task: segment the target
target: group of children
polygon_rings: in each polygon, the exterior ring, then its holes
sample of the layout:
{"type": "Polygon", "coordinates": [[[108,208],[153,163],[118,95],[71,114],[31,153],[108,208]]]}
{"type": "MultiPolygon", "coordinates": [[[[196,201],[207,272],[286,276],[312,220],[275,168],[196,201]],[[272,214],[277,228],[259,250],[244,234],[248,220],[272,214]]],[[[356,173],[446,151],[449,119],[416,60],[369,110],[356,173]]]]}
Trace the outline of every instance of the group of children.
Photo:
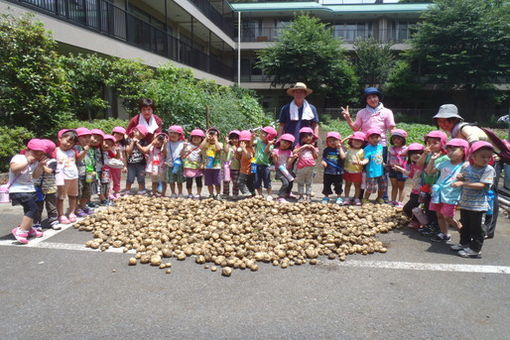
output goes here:
{"type": "Polygon", "coordinates": [[[292,188],[295,181],[298,188],[298,201],[310,201],[316,166],[319,162],[323,169],[323,203],[330,203],[330,195],[336,194],[335,204],[362,205],[375,192],[377,203],[384,203],[383,197],[387,190],[387,176],[391,181],[390,204],[402,207],[405,179],[410,179],[412,186],[410,197],[403,210],[412,220],[410,226],[435,235],[433,241],[450,241],[449,226],[457,228],[461,234],[461,243],[451,247],[463,257],[479,257],[484,237],[481,223],[482,215],[489,210],[488,192],[496,172],[489,164],[495,149],[487,142],[477,142],[470,146],[464,139],[453,139],[447,142],[447,135],[440,131],[432,131],[425,136],[425,146],[418,143],[406,144],[407,133],[400,129],[391,130],[390,147],[387,151],[380,143],[382,132],[377,129],[371,129],[365,133],[358,131],[343,139],[338,132],[328,132],[321,159],[317,143],[318,138],[310,127],[300,128],[298,141],[292,134],[284,134],[277,138],[277,131],[271,126],[262,127],[259,132],[233,130],[222,140],[220,131],[214,127],[207,130],[194,129],[187,139],[182,126],[172,125],[165,132],[157,133],[150,139],[146,126],[138,124],[128,136],[124,127],[115,127],[110,135],[98,129],[77,128],[61,130],[58,134],[58,146],[48,139],[32,139],[26,149],[10,161],[9,188],[11,201],[24,207],[24,216],[19,227],[13,228],[12,233],[20,243],[27,243],[29,237],[40,237],[41,210],[46,207],[50,226],[57,229],[92,213],[95,206],[91,201],[91,195],[97,192],[101,204],[108,204],[124,194],[130,194],[135,178],[138,183],[138,194],[146,194],[145,177],[149,176],[153,185],[147,194],[164,197],[169,186],[171,197],[201,198],[203,185],[207,186],[209,197],[217,199],[262,195],[265,188],[267,200],[272,200],[271,172],[282,183],[276,197],[282,203],[293,197],[292,188]],[[121,190],[121,171],[127,171],[125,190],[121,190]],[[462,209],[460,222],[453,218],[457,204],[462,209]],[[64,200],[68,198],[68,211],[64,211],[64,200]]]}

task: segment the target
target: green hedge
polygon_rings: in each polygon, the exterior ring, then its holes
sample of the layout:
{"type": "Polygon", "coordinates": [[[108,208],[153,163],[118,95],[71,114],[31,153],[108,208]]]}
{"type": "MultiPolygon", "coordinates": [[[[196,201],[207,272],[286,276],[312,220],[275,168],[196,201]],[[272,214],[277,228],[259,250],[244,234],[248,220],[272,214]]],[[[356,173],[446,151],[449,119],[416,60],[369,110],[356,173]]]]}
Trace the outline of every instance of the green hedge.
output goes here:
{"type": "Polygon", "coordinates": [[[26,143],[32,138],[34,138],[34,134],[27,129],[23,127],[16,127],[12,128],[6,127],[0,127],[0,171],[4,172],[8,170],[10,158],[16,154],[25,147],[26,143]]]}

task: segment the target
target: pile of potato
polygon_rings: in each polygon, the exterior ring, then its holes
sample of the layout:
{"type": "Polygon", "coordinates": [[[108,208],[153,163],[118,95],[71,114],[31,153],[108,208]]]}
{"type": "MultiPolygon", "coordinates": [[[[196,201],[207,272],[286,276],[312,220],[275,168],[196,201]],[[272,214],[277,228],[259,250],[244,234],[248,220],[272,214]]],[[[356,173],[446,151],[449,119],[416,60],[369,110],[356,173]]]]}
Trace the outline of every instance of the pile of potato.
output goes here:
{"type": "Polygon", "coordinates": [[[308,263],[316,264],[320,256],[344,261],[347,255],[357,253],[365,255],[370,253],[387,251],[382,242],[375,238],[375,234],[387,232],[407,222],[400,210],[388,205],[365,204],[362,208],[344,207],[332,204],[310,203],[287,204],[255,198],[236,202],[212,200],[194,200],[129,196],[117,200],[115,205],[98,212],[75,224],[76,229],[93,232],[94,238],[86,243],[87,247],[104,251],[110,247],[123,248],[124,253],[134,249],[137,254],[128,260],[130,265],[149,263],[162,269],[170,268],[171,264],[162,259],[173,257],[181,261],[194,254],[196,263],[205,264],[205,268],[215,271],[221,266],[223,275],[230,276],[233,269],[243,269],[258,270],[257,262],[266,262],[282,268],[308,263]]]}

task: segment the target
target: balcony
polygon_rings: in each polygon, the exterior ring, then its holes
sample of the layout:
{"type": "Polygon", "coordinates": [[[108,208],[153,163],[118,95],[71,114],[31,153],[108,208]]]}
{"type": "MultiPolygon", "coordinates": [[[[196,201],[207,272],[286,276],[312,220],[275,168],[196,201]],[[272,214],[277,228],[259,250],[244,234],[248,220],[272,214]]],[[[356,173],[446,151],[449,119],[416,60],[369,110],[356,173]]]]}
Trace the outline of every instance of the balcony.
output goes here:
{"type": "Polygon", "coordinates": [[[234,38],[234,26],[231,18],[230,20],[226,19],[220,12],[218,12],[214,6],[212,6],[209,0],[188,0],[196,7],[210,20],[217,26],[225,32],[229,37],[234,38]]]}
{"type": "Polygon", "coordinates": [[[146,22],[105,0],[7,0],[17,4],[87,29],[170,59],[229,80],[233,80],[235,71],[233,67],[225,64],[213,55],[209,55],[190,45],[178,39],[165,31],[146,22]]]}

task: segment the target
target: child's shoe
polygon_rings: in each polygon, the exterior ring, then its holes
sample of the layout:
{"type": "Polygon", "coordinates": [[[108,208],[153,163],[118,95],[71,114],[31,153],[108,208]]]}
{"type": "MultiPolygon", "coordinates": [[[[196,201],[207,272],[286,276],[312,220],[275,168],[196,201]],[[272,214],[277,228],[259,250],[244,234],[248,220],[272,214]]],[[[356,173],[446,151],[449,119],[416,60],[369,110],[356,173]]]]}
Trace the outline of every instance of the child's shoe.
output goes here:
{"type": "Polygon", "coordinates": [[[326,204],[330,203],[330,198],[328,197],[323,197],[321,201],[321,203],[326,204]]]}
{"type": "Polygon", "coordinates": [[[33,228],[39,231],[42,231],[42,225],[39,223],[35,224],[34,224],[32,228],[33,228]]]}
{"type": "MultiPolygon", "coordinates": [[[[361,206],[362,203],[361,202],[359,198],[355,198],[354,201],[354,205],[357,206],[361,206]]],[[[367,201],[368,203],[368,200],[367,201]]]]}
{"type": "Polygon", "coordinates": [[[467,245],[463,245],[459,243],[460,244],[455,244],[451,246],[450,247],[451,250],[455,251],[459,252],[457,251],[463,250],[467,248],[469,248],[469,246],[467,245]]]}
{"type": "Polygon", "coordinates": [[[395,202],[395,205],[394,206],[398,208],[402,208],[405,206],[400,202],[395,202]]]}
{"type": "Polygon", "coordinates": [[[376,201],[377,204],[384,204],[385,202],[383,198],[378,198],[376,201]]]}
{"type": "Polygon", "coordinates": [[[28,232],[24,230],[19,227],[14,227],[11,232],[18,242],[23,244],[27,244],[28,242],[28,232]]]}
{"type": "Polygon", "coordinates": [[[411,221],[407,226],[408,228],[415,229],[419,229],[421,225],[416,221],[411,221]]]}
{"type": "Polygon", "coordinates": [[[288,201],[283,197],[279,197],[277,200],[278,202],[283,203],[288,203],[288,201]]]}
{"type": "Polygon", "coordinates": [[[369,200],[364,198],[365,199],[362,199],[361,203],[364,204],[370,203],[369,200]]]}
{"type": "Polygon", "coordinates": [[[147,190],[143,189],[145,190],[142,190],[138,191],[138,194],[141,195],[146,195],[147,194],[147,190]]]}
{"type": "Polygon", "coordinates": [[[75,214],[71,213],[70,215],[69,213],[69,220],[72,224],[73,223],[77,221],[77,216],[75,214]]]}
{"type": "Polygon", "coordinates": [[[335,200],[335,204],[342,205],[344,204],[344,202],[342,198],[340,197],[339,197],[335,200]]]}
{"type": "Polygon", "coordinates": [[[61,228],[61,227],[58,221],[54,221],[50,223],[50,227],[54,230],[60,230],[61,228]]]}
{"type": "Polygon", "coordinates": [[[468,247],[468,248],[463,249],[458,251],[458,255],[465,258],[480,258],[481,256],[481,252],[477,252],[468,247]]]}
{"type": "Polygon", "coordinates": [[[287,198],[293,199],[297,199],[298,197],[291,192],[291,193],[288,194],[287,198]]]}
{"type": "Polygon", "coordinates": [[[38,238],[43,236],[43,232],[40,231],[33,227],[28,231],[28,237],[33,237],[38,238]]]}
{"type": "Polygon", "coordinates": [[[71,223],[69,219],[65,216],[60,216],[59,219],[60,224],[64,224],[66,225],[71,223]]]}
{"type": "Polygon", "coordinates": [[[88,215],[90,215],[94,214],[94,210],[86,206],[81,210],[88,215]]]}
{"type": "Polygon", "coordinates": [[[79,217],[84,217],[88,216],[87,212],[86,214],[82,209],[77,209],[76,212],[76,216],[79,217]]]}
{"type": "Polygon", "coordinates": [[[270,195],[269,194],[266,198],[267,201],[273,201],[273,197],[270,195]]]}
{"type": "Polygon", "coordinates": [[[445,234],[441,232],[440,232],[437,234],[431,240],[431,241],[436,242],[446,242],[450,240],[451,238],[452,237],[448,234],[445,234]]]}
{"type": "Polygon", "coordinates": [[[200,200],[201,199],[201,195],[199,195],[197,194],[193,196],[193,199],[200,200]]]}
{"type": "Polygon", "coordinates": [[[195,197],[191,194],[190,194],[186,197],[189,199],[193,199],[195,197]]]}

